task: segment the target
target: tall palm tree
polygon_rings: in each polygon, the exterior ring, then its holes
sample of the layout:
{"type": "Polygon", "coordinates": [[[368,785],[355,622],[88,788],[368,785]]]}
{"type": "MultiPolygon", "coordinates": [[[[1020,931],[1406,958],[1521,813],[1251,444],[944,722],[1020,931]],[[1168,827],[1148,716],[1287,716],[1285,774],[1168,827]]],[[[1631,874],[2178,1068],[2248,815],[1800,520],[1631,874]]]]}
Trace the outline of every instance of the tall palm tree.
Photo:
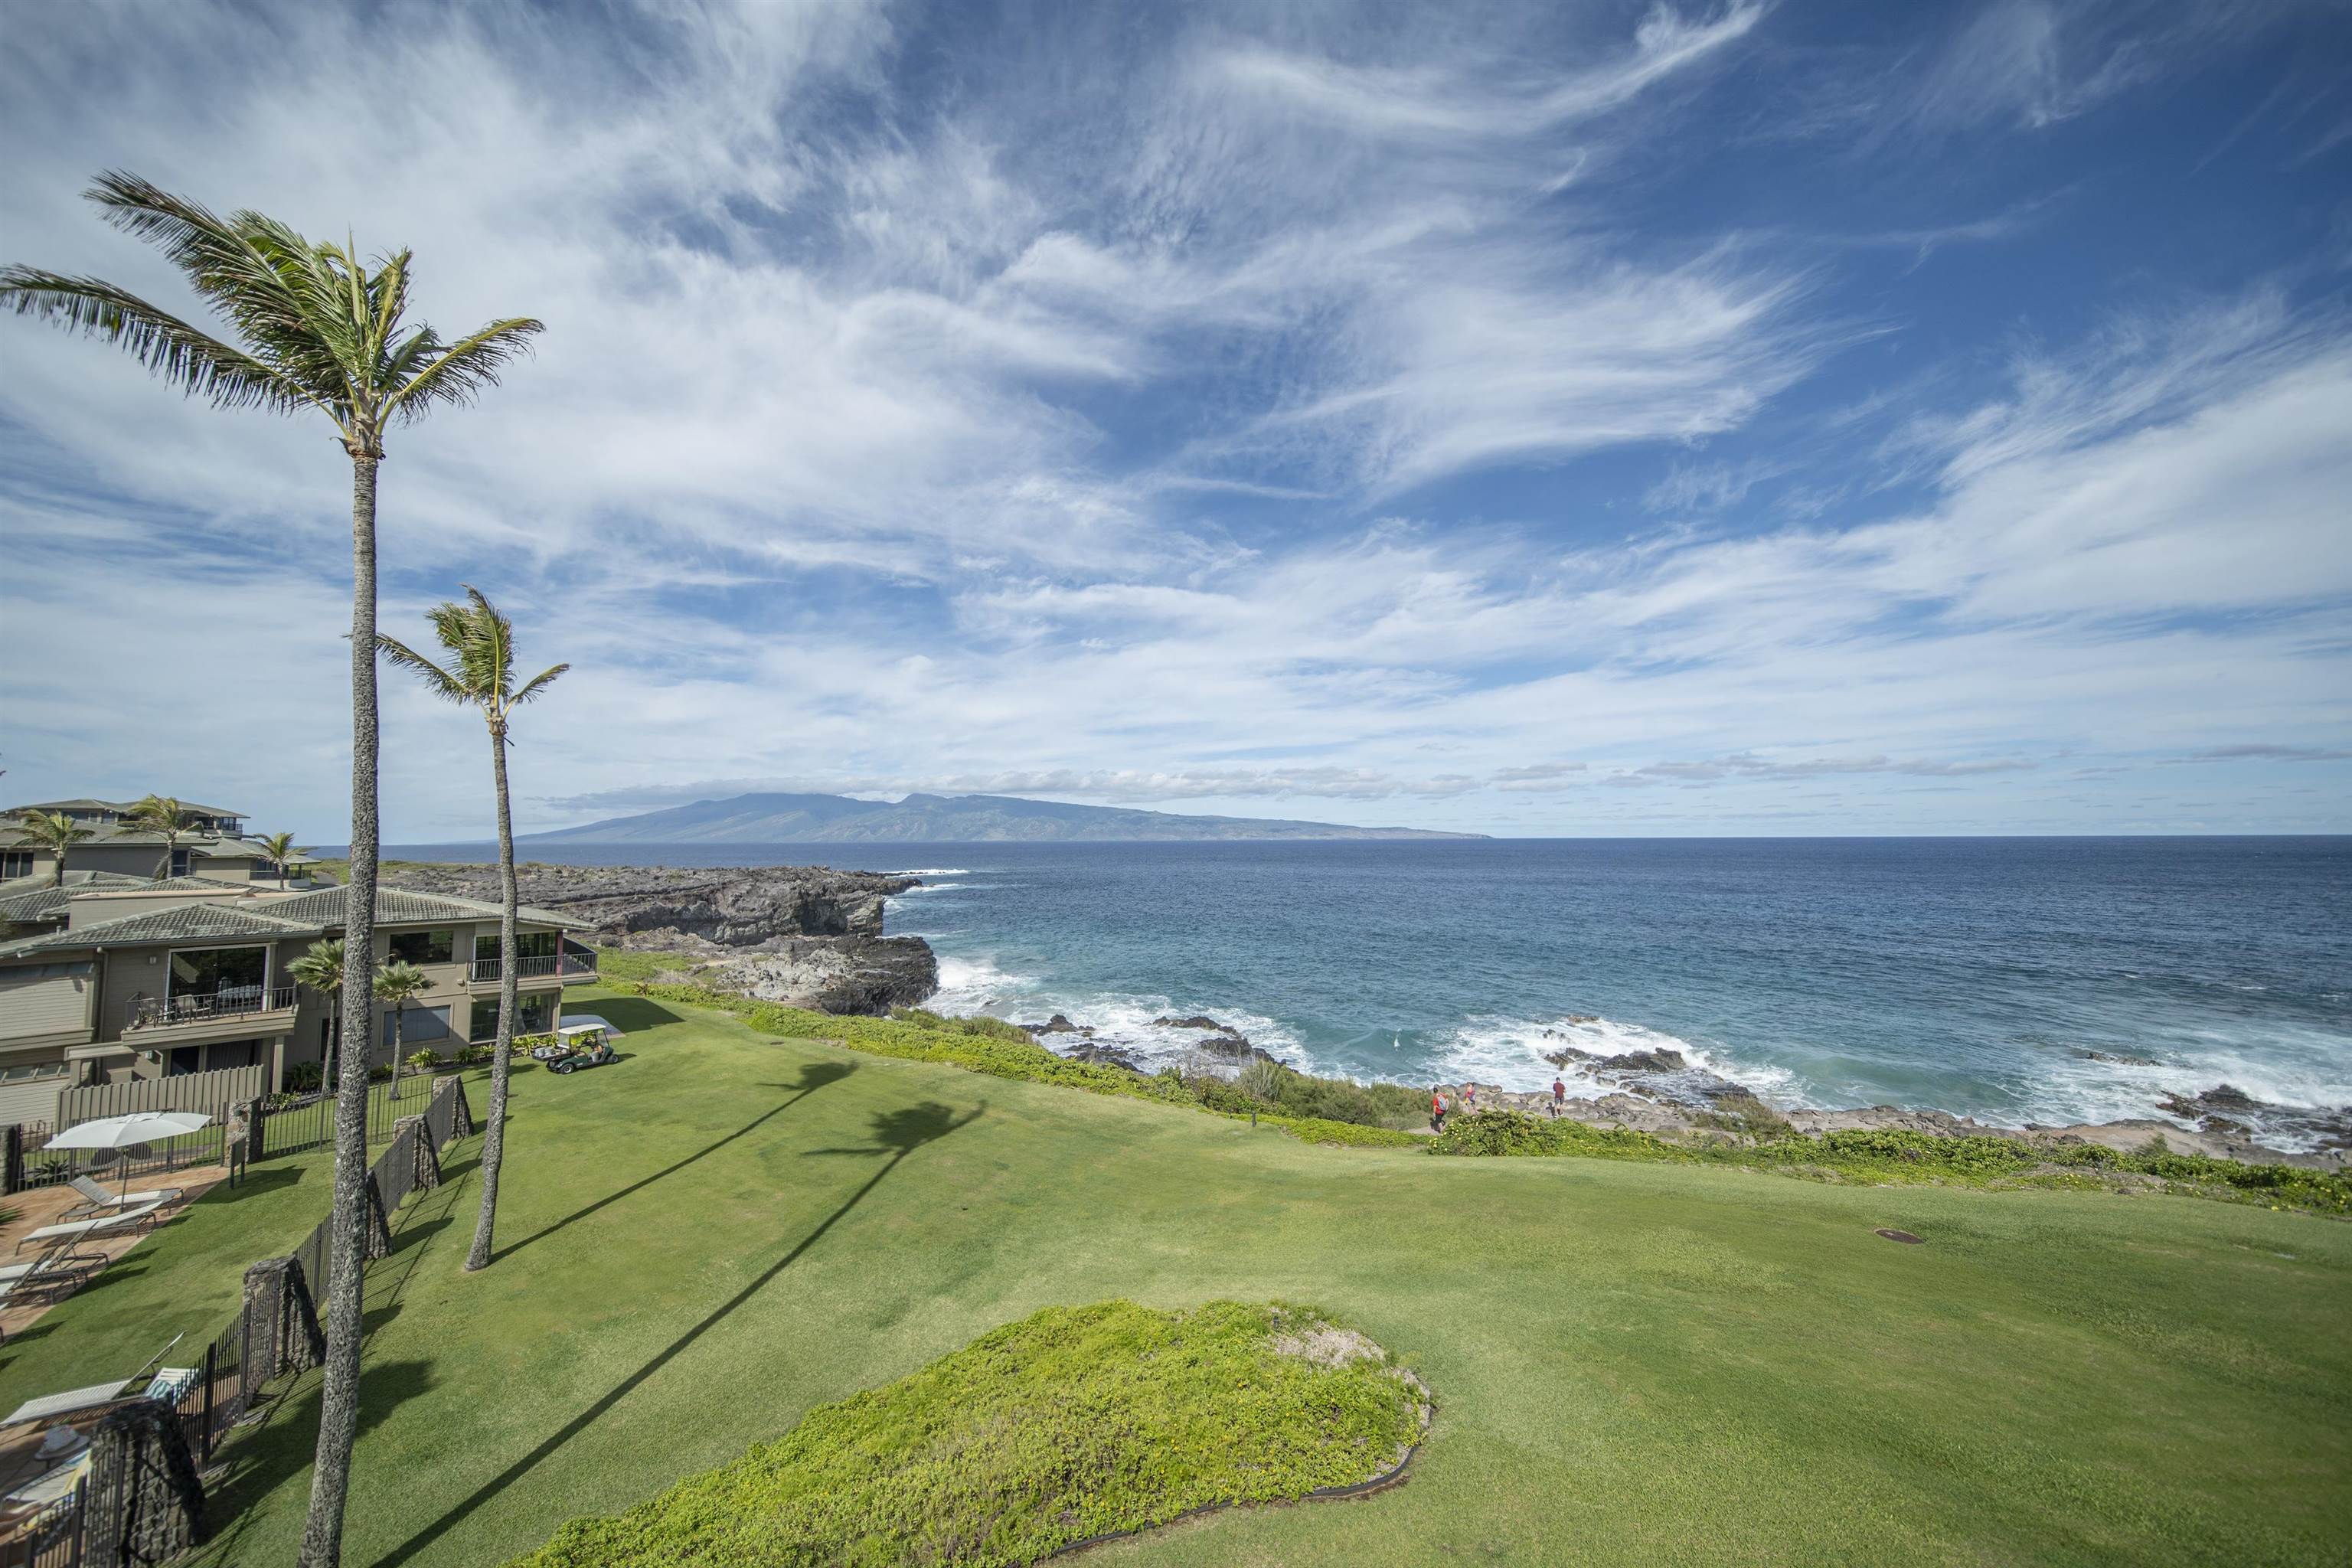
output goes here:
{"type": "Polygon", "coordinates": [[[295,856],[304,852],[295,848],[295,837],[291,833],[282,832],[263,837],[259,842],[277,872],[278,885],[281,889],[285,887],[289,862],[295,856]]]}
{"type": "Polygon", "coordinates": [[[404,960],[393,959],[374,973],[372,988],[375,1000],[394,1005],[394,1047],[392,1055],[392,1098],[400,1097],[400,1079],[404,1061],[405,1005],[432,984],[422,969],[404,960]]]}
{"type": "Polygon", "coordinates": [[[515,957],[519,908],[507,773],[508,727],[513,710],[542,694],[570,666],[558,663],[519,686],[515,685],[512,625],[478,589],[466,584],[467,604],[443,603],[428,614],[435,635],[448,658],[440,664],[387,636],[378,639],[389,663],[415,673],[434,695],[449,702],[478,708],[487,721],[492,752],[501,890],[499,1012],[491,1070],[491,1093],[480,1166],[482,1195],[477,1228],[465,1267],[471,1272],[490,1263],[509,1074],[509,1050],[519,1002],[515,957]]]}
{"type": "MultiPolygon", "coordinates": [[[[331,1040],[336,1037],[343,994],[346,945],[343,939],[322,939],[312,943],[303,955],[289,965],[289,973],[296,982],[331,999],[331,1040]]],[[[322,1065],[321,1088],[331,1091],[335,1086],[335,1050],[331,1044],[322,1065]]]]}
{"type": "MultiPolygon", "coordinates": [[[[347,937],[342,1071],[360,1091],[338,1098],[332,1231],[340,1258],[362,1257],[366,1168],[365,1078],[372,1037],[371,978],[378,857],[375,547],[376,478],[390,426],[417,420],[436,406],[468,404],[542,326],[528,318],[497,320],[451,342],[425,325],[405,325],[412,253],[404,249],[364,261],[352,244],[312,243],[283,223],[247,209],[223,216],[126,173],[108,172],[87,193],[110,224],[160,248],[238,340],[227,342],[111,283],[20,266],[0,267],[0,305],[114,342],[154,373],[221,407],[325,415],[352,465],[352,782],[347,937]]],[[[336,1568],[356,1424],[362,1306],[359,1269],[337,1269],[331,1279],[320,1434],[301,1568],[336,1568]]]]}
{"type": "Polygon", "coordinates": [[[62,813],[26,808],[16,813],[16,825],[27,847],[47,850],[55,858],[49,880],[51,886],[62,886],[67,856],[72,847],[93,837],[93,830],[78,823],[62,813]]]}
{"type": "Polygon", "coordinates": [[[165,846],[155,873],[156,880],[167,879],[171,874],[179,837],[196,828],[196,819],[184,808],[175,797],[163,797],[152,793],[132,805],[121,818],[126,826],[137,831],[158,833],[163,837],[165,846]]]}

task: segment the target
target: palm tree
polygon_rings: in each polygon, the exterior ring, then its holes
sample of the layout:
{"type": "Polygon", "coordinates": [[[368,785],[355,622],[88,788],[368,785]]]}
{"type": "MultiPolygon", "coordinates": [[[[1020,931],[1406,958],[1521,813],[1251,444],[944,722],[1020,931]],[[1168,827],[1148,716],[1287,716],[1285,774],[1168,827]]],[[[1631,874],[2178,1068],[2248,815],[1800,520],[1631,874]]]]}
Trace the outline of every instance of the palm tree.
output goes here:
{"type": "Polygon", "coordinates": [[[392,1098],[399,1098],[404,1043],[404,1010],[406,1004],[430,986],[431,981],[422,969],[404,960],[394,959],[386,963],[373,977],[373,994],[377,1001],[390,1004],[394,1006],[394,1030],[392,1060],[392,1098]]]}
{"type": "Polygon", "coordinates": [[[179,836],[193,831],[198,824],[175,797],[162,797],[152,793],[132,805],[122,816],[123,825],[136,831],[157,833],[164,838],[165,847],[154,874],[157,880],[170,878],[179,836]]]}
{"type": "Polygon", "coordinates": [[[16,813],[16,824],[27,847],[49,851],[54,858],[49,885],[62,886],[67,855],[72,847],[93,837],[93,830],[78,823],[62,813],[26,808],[16,813]]]}
{"type": "Polygon", "coordinates": [[[289,860],[298,855],[305,852],[295,848],[295,836],[285,831],[266,837],[259,841],[267,856],[277,870],[279,889],[285,888],[289,860]]]}
{"type": "MultiPolygon", "coordinates": [[[[352,797],[346,932],[352,954],[345,979],[343,1073],[361,1091],[338,1098],[332,1229],[339,1257],[362,1257],[366,1167],[365,1077],[372,1037],[371,979],[378,848],[378,726],[375,679],[375,499],[387,428],[442,406],[468,404],[542,326],[528,318],[497,320],[451,342],[425,325],[405,326],[412,253],[404,249],[364,262],[352,244],[312,243],[283,223],[247,209],[223,216],[126,173],[108,172],[87,193],[111,225],[156,246],[232,328],[231,344],[107,281],[13,265],[0,268],[0,305],[115,342],[152,372],[221,407],[325,415],[352,463],[352,797]]],[[[320,1425],[310,1503],[299,1559],[302,1568],[336,1568],[356,1424],[362,1306],[359,1269],[337,1269],[331,1280],[320,1425]]]]}
{"type": "Polygon", "coordinates": [[[513,710],[542,694],[570,666],[552,666],[519,687],[515,684],[512,625],[478,589],[467,584],[467,604],[442,603],[427,616],[448,661],[439,664],[388,636],[378,639],[390,663],[416,673],[434,695],[450,702],[478,708],[486,720],[492,751],[501,889],[499,1012],[491,1069],[491,1093],[480,1166],[482,1195],[478,1225],[465,1267],[471,1272],[490,1263],[509,1074],[509,1058],[518,1002],[515,957],[519,900],[516,879],[506,761],[508,727],[513,710]]]}
{"type": "MultiPolygon", "coordinates": [[[[312,943],[306,952],[289,966],[289,973],[297,983],[330,998],[331,1009],[331,1041],[339,1034],[333,1025],[339,1022],[343,991],[346,946],[343,939],[322,939],[312,943]]],[[[331,1043],[322,1067],[321,1088],[331,1093],[335,1086],[335,1050],[331,1043]]]]}

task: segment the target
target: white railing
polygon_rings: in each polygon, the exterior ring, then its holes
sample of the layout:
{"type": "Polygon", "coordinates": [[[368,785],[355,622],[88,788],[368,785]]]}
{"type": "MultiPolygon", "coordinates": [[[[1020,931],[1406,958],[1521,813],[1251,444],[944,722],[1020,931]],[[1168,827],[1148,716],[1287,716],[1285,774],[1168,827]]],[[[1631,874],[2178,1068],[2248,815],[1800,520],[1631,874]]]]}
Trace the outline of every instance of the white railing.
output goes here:
{"type": "MultiPolygon", "coordinates": [[[[527,956],[515,961],[518,980],[560,975],[566,979],[593,978],[598,973],[593,959],[574,953],[527,956]]],[[[501,963],[498,958],[477,959],[472,965],[471,977],[474,982],[496,982],[500,978],[501,963]]]]}

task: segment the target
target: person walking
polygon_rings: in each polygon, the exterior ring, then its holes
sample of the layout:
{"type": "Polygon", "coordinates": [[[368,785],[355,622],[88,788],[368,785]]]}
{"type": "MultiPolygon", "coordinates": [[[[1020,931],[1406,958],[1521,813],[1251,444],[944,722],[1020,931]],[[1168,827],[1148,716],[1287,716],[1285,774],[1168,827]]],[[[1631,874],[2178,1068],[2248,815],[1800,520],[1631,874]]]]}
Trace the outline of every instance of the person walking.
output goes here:
{"type": "Polygon", "coordinates": [[[1431,1128],[1433,1134],[1442,1134],[1447,1108],[1442,1088],[1433,1088],[1431,1128]]]}
{"type": "Polygon", "coordinates": [[[1550,1111],[1552,1118],[1557,1119],[1562,1112],[1564,1108],[1565,1089],[1564,1081],[1557,1075],[1551,1088],[1552,1099],[1550,1111]]]}

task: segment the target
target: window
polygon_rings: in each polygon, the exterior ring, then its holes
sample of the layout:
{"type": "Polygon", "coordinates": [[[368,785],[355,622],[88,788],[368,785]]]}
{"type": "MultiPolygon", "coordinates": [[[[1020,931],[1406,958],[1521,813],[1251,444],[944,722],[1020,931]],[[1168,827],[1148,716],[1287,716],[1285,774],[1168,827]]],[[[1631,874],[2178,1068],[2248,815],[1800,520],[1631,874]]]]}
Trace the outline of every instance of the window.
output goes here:
{"type": "Polygon", "coordinates": [[[184,848],[173,848],[171,852],[170,875],[174,878],[190,876],[191,852],[184,848]]]}
{"type": "MultiPolygon", "coordinates": [[[[517,1036],[545,1032],[553,1026],[551,999],[543,995],[520,996],[513,1034],[517,1036]]],[[[473,1001],[469,1016],[468,1040],[478,1043],[494,1041],[496,1037],[499,1005],[496,998],[478,998],[473,1001]]]]}
{"type": "Polygon", "coordinates": [[[455,948],[455,929],[396,931],[389,939],[390,958],[415,964],[444,963],[452,961],[455,948]]]}
{"type": "Polygon", "coordinates": [[[177,1077],[195,1074],[198,1070],[203,1047],[199,1046],[175,1047],[169,1052],[167,1076],[177,1077]]]}
{"type": "MultiPolygon", "coordinates": [[[[518,956],[523,958],[557,956],[561,934],[554,931],[518,931],[516,942],[518,956]]],[[[500,957],[498,933],[476,936],[476,962],[494,963],[500,957]]]]}
{"type": "Polygon", "coordinates": [[[261,947],[178,950],[169,955],[169,993],[172,997],[238,995],[257,998],[266,981],[267,950],[261,947]]]}
{"type": "Polygon", "coordinates": [[[0,1082],[15,1083],[66,1076],[68,1065],[62,1061],[47,1062],[16,1064],[0,1070],[0,1082]]]}
{"type": "Polygon", "coordinates": [[[36,868],[36,858],[34,852],[27,850],[0,851],[0,881],[8,880],[31,876],[36,868]]]}

